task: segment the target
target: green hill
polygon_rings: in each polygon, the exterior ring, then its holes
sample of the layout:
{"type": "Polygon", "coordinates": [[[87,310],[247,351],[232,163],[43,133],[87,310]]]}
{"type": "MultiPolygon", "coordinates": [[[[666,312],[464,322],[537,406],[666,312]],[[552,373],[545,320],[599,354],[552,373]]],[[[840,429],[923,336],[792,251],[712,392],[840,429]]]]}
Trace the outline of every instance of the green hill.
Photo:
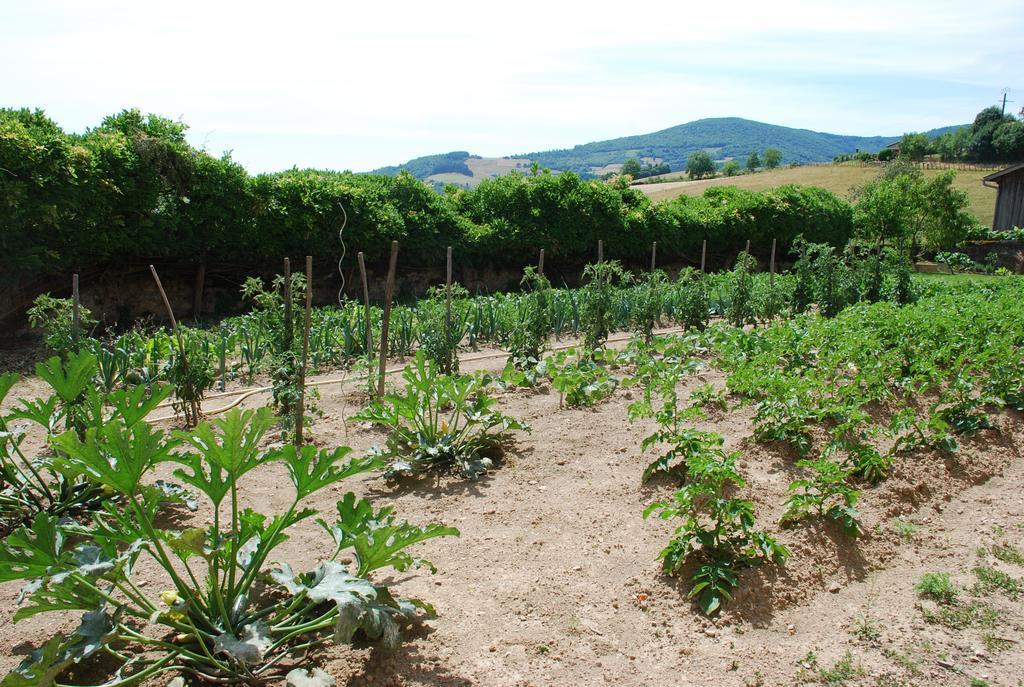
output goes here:
{"type": "MultiPolygon", "coordinates": [[[[706,150],[717,161],[733,158],[743,161],[753,151],[763,152],[766,148],[775,147],[782,151],[784,164],[828,162],[838,155],[862,151],[874,152],[898,140],[900,136],[851,136],[797,129],[732,117],[702,119],[656,132],[578,145],[570,149],[543,151],[493,159],[518,160],[520,169],[535,161],[543,168],[559,171],[573,171],[585,177],[594,176],[616,168],[631,157],[667,163],[673,171],[683,170],[689,155],[698,150],[706,150]]],[[[419,178],[426,179],[445,173],[447,182],[454,174],[465,178],[466,185],[474,185],[483,177],[467,167],[468,159],[487,160],[492,158],[478,158],[464,151],[418,158],[401,165],[373,170],[378,173],[394,173],[401,169],[407,169],[419,178]]],[[[926,132],[931,137],[959,127],[946,127],[926,132]]]]}

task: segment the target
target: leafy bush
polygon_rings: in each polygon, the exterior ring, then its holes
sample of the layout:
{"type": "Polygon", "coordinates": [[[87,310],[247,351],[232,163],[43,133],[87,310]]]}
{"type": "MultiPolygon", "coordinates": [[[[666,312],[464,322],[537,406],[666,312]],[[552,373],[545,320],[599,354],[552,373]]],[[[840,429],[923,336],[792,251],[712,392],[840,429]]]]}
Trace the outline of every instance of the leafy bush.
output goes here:
{"type": "Polygon", "coordinates": [[[458,535],[457,530],[439,525],[419,527],[395,520],[390,507],[378,511],[349,492],[338,504],[338,520],[332,524],[320,521],[335,541],[334,553],[312,572],[295,574],[287,564],[276,564],[266,576],[263,567],[295,526],[317,514],[302,503],[319,490],[381,465],[374,457],[346,460],[349,449],[319,450],[311,446],[261,450],[259,446],[274,420],[270,410],[233,411],[221,418],[170,438],[145,423],[112,422],[88,431],[84,441],[70,432],[55,440],[63,470],[88,476],[120,499],[117,505],[107,504],[91,526],[63,524],[54,516],[38,514],[30,529],[17,530],[0,545],[0,580],[31,580],[24,591],[30,603],[15,614],[16,621],[47,611],[85,611],[80,627],[69,637],[58,633],[11,672],[5,683],[49,685],[71,666],[101,655],[117,668],[111,684],[148,679],[166,672],[181,672],[202,680],[252,684],[282,678],[290,662],[303,659],[310,650],[329,642],[350,642],[357,633],[392,647],[400,641],[400,628],[418,620],[417,608],[432,613],[428,603],[396,599],[385,585],[372,582],[372,572],[389,566],[399,571],[428,564],[404,551],[408,546],[432,537],[458,535]],[[164,462],[179,465],[174,474],[200,492],[212,507],[213,523],[182,531],[161,529],[152,488],[145,485],[154,467],[164,462]],[[283,466],[295,492],[285,512],[271,516],[241,506],[238,487],[247,473],[271,462],[283,466]],[[149,559],[165,577],[156,596],[131,579],[141,556],[149,559]],[[351,551],[356,563],[353,570],[337,560],[343,551],[351,551]]]}
{"type": "Polygon", "coordinates": [[[580,295],[582,303],[580,316],[583,333],[583,345],[586,350],[591,351],[598,349],[604,344],[611,328],[612,308],[614,301],[614,282],[628,282],[629,276],[616,260],[589,264],[585,268],[583,273],[584,279],[588,280],[580,295]]]}
{"type": "MultiPolygon", "coordinates": [[[[48,292],[37,296],[31,308],[26,311],[30,324],[33,328],[42,329],[44,342],[49,350],[56,353],[62,353],[76,350],[80,342],[75,340],[73,316],[74,305],[72,299],[53,298],[48,292]]],[[[89,309],[79,306],[80,337],[97,323],[89,309]]]]}
{"type": "MultiPolygon", "coordinates": [[[[525,269],[521,284],[527,291],[522,300],[520,310],[522,314],[522,320],[510,330],[508,341],[508,350],[513,361],[533,361],[528,365],[535,367],[541,356],[552,331],[551,296],[550,282],[531,265],[525,269]]],[[[524,363],[516,362],[517,368],[525,367],[524,363]]]]}
{"type": "Polygon", "coordinates": [[[419,302],[416,314],[419,325],[419,339],[420,349],[435,363],[442,374],[456,374],[459,370],[458,347],[466,335],[467,323],[465,312],[460,316],[460,310],[457,306],[458,302],[468,297],[468,293],[462,286],[452,283],[451,295],[453,303],[450,318],[448,310],[445,286],[431,287],[425,299],[419,302]]]}
{"type": "Polygon", "coordinates": [[[678,275],[675,293],[675,316],[677,321],[682,323],[687,330],[692,329],[703,331],[707,326],[709,319],[709,301],[707,285],[705,275],[691,268],[685,268],[678,275]]]}
{"type": "Polygon", "coordinates": [[[746,324],[755,323],[753,299],[754,295],[754,286],[753,273],[756,268],[756,260],[746,252],[740,252],[731,275],[729,290],[730,296],[730,304],[727,314],[729,320],[734,326],[741,327],[746,324]]]}
{"type": "Polygon", "coordinates": [[[489,470],[510,429],[529,431],[529,426],[501,413],[494,408],[496,400],[488,395],[486,389],[488,380],[478,375],[441,375],[434,361],[428,361],[423,352],[418,352],[414,362],[403,369],[404,393],[391,393],[371,401],[370,405],[355,415],[354,419],[387,427],[390,431],[385,447],[376,453],[386,461],[386,475],[391,478],[406,475],[455,471],[466,477],[476,478],[489,470]]]}

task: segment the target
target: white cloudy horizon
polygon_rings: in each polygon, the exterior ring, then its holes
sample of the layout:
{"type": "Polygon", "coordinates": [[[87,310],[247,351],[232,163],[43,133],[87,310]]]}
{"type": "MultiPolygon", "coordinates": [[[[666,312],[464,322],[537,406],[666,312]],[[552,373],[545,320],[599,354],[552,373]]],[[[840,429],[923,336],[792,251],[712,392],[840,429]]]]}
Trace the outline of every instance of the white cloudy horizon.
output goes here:
{"type": "Polygon", "coordinates": [[[701,118],[732,116],[838,134],[891,136],[967,122],[1009,88],[1014,113],[1024,104],[1023,61],[1024,10],[1018,2],[882,2],[836,3],[787,0],[783,2],[595,4],[522,1],[514,6],[465,2],[354,5],[298,0],[291,3],[227,2],[130,3],[123,0],[36,1],[0,7],[1,107],[41,107],[66,130],[81,131],[122,108],[134,107],[186,122],[191,143],[217,154],[227,150],[253,173],[299,167],[365,170],[456,149],[486,156],[518,154],[655,131],[701,118]]]}

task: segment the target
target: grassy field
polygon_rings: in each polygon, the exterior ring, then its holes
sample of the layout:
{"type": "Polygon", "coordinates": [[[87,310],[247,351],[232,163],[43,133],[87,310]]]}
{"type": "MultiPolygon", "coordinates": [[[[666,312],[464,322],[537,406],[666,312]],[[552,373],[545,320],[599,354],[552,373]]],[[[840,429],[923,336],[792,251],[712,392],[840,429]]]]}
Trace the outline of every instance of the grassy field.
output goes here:
{"type": "MultiPolygon", "coordinates": [[[[845,198],[849,198],[851,188],[861,185],[876,175],[879,170],[877,166],[857,164],[824,164],[782,168],[753,174],[696,181],[673,181],[661,183],[641,184],[634,186],[656,200],[667,200],[683,195],[698,196],[711,186],[731,185],[750,190],[762,190],[786,184],[800,184],[825,188],[845,198]]],[[[970,202],[970,211],[979,222],[986,225],[991,223],[994,213],[996,190],[982,185],[981,179],[991,171],[957,171],[954,187],[967,192],[970,202]]],[[[941,174],[940,170],[925,170],[924,174],[929,177],[941,174]]]]}

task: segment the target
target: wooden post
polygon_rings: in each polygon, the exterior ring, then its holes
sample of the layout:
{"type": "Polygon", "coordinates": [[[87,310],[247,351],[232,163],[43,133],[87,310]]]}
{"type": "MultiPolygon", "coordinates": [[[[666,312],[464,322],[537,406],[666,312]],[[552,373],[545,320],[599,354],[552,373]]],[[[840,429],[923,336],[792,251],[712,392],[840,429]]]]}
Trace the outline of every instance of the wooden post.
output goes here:
{"type": "Polygon", "coordinates": [[[749,256],[750,253],[751,241],[748,239],[746,242],[745,251],[749,256]]]}
{"type": "Polygon", "coordinates": [[[654,272],[656,268],[656,249],[657,243],[656,241],[652,243],[651,260],[651,264],[650,268],[651,272],[654,272]]]}
{"type": "Polygon", "coordinates": [[[381,337],[378,383],[378,395],[382,396],[384,392],[385,372],[388,349],[388,338],[394,283],[398,249],[398,241],[392,241],[388,272],[385,291],[385,298],[381,337]]]}
{"type": "Polygon", "coordinates": [[[706,263],[707,245],[707,240],[705,239],[702,244],[701,265],[700,269],[702,273],[705,272],[706,263]]]}
{"type": "Polygon", "coordinates": [[[79,275],[75,272],[72,279],[73,301],[73,312],[72,325],[73,343],[76,348],[80,337],[80,303],[79,280],[79,275]]]}
{"type": "Polygon", "coordinates": [[[775,266],[776,251],[777,239],[773,238],[770,257],[770,288],[774,288],[775,266]]]}
{"type": "Polygon", "coordinates": [[[371,310],[368,291],[368,284],[363,252],[358,252],[357,259],[361,277],[364,301],[366,334],[365,346],[366,354],[368,357],[373,349],[372,338],[371,315],[371,310]]]}
{"type": "Polygon", "coordinates": [[[538,274],[542,276],[544,271],[544,250],[542,247],[539,254],[538,269],[538,274]]]}
{"type": "Polygon", "coordinates": [[[599,238],[598,243],[598,258],[597,263],[603,263],[603,240],[599,238]]]}
{"type": "Polygon", "coordinates": [[[304,438],[304,412],[306,368],[308,363],[312,300],[312,273],[313,265],[312,256],[306,255],[306,283],[303,343],[301,365],[299,372],[299,396],[296,411],[296,422],[295,445],[301,448],[304,438]]]}
{"type": "Polygon", "coordinates": [[[452,282],[452,247],[448,245],[446,253],[446,284],[445,288],[446,302],[445,327],[444,334],[446,347],[450,341],[452,336],[451,288],[452,282]]]}
{"type": "Polygon", "coordinates": [[[292,347],[293,336],[292,315],[291,286],[291,271],[289,258],[284,257],[284,276],[283,293],[284,315],[284,349],[289,352],[292,347]]]}
{"type": "MultiPolygon", "coordinates": [[[[182,363],[182,371],[187,380],[189,377],[187,357],[182,336],[179,329],[172,309],[155,267],[151,264],[149,267],[171,322],[172,328],[177,340],[182,363]]],[[[191,425],[198,423],[200,410],[199,403],[193,399],[188,402],[185,413],[186,417],[186,424],[191,425]]]]}

